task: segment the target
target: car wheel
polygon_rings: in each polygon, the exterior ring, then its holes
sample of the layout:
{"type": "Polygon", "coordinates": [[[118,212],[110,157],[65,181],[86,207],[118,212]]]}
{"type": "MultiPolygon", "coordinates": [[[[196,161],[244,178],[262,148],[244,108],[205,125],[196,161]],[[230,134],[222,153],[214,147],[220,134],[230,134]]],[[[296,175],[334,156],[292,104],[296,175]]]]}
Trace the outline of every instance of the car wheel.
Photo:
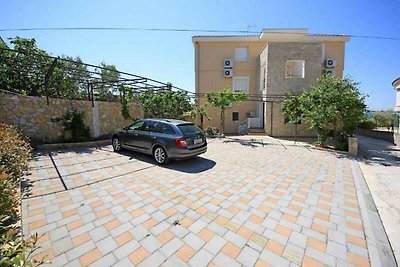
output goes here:
{"type": "Polygon", "coordinates": [[[120,139],[118,137],[114,137],[112,141],[112,145],[115,152],[118,152],[122,150],[121,143],[120,139]]]}
{"type": "Polygon", "coordinates": [[[166,152],[164,148],[160,146],[158,146],[154,149],[153,154],[153,156],[156,162],[161,165],[167,163],[168,163],[169,159],[166,152]]]}

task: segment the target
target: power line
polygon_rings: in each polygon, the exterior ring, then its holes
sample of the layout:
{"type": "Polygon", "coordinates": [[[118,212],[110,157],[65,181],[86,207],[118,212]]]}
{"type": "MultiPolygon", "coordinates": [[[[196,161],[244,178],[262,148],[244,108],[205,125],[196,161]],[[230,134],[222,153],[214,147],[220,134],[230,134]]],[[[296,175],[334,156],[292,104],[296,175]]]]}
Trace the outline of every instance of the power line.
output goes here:
{"type": "MultiPolygon", "coordinates": [[[[25,31],[144,31],[167,32],[176,32],[209,33],[241,34],[246,34],[250,33],[259,35],[260,31],[234,30],[203,29],[195,29],[173,28],[151,28],[129,27],[36,27],[32,28],[8,28],[0,29],[0,32],[25,31]]],[[[344,34],[344,36],[348,36],[352,38],[368,39],[391,40],[396,41],[400,41],[400,37],[385,36],[365,35],[348,34],[344,34]]],[[[305,33],[297,32],[290,32],[275,30],[277,31],[268,31],[268,33],[287,35],[288,34],[297,34],[302,35],[305,33]]]]}

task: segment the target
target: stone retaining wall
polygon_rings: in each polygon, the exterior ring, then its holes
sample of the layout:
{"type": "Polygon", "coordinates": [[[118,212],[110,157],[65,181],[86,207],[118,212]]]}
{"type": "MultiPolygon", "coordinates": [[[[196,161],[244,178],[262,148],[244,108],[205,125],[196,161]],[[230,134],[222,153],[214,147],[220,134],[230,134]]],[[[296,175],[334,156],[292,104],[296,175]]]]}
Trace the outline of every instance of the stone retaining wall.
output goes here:
{"type": "Polygon", "coordinates": [[[102,102],[96,101],[94,108],[91,101],[79,100],[71,100],[50,98],[48,106],[45,97],[37,97],[14,95],[0,95],[0,121],[5,123],[12,124],[22,129],[23,133],[32,139],[44,143],[53,142],[62,140],[63,130],[61,123],[57,120],[65,115],[68,110],[76,109],[85,112],[85,124],[90,128],[92,137],[97,138],[109,135],[114,130],[129,125],[134,119],[143,118],[143,111],[139,103],[130,103],[130,114],[132,119],[125,120],[121,113],[121,104],[113,102],[102,102]]]}
{"type": "Polygon", "coordinates": [[[388,141],[392,143],[395,143],[395,134],[392,132],[385,131],[371,130],[367,129],[357,128],[356,133],[357,134],[365,136],[374,138],[388,141]]]}

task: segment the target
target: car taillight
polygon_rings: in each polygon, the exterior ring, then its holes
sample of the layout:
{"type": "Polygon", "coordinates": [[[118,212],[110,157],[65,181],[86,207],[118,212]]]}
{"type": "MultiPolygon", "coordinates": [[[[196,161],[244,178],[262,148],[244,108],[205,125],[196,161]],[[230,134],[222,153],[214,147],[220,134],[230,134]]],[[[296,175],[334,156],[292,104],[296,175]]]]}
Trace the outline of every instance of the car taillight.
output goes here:
{"type": "Polygon", "coordinates": [[[176,145],[180,148],[187,147],[187,144],[184,138],[179,138],[177,139],[176,140],[176,145]]]}

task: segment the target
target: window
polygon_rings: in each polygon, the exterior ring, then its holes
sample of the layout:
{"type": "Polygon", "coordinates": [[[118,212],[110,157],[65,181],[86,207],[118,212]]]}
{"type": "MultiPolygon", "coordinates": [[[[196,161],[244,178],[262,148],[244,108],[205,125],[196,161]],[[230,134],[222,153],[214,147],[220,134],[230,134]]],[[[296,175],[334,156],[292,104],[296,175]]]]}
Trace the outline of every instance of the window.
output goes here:
{"type": "Polygon", "coordinates": [[[169,125],[164,123],[158,123],[156,127],[156,132],[167,134],[174,135],[175,133],[174,129],[169,125]]]}
{"type": "Polygon", "coordinates": [[[286,63],[286,78],[304,78],[305,74],[305,61],[303,60],[287,60],[286,63]]]}
{"type": "Polygon", "coordinates": [[[156,127],[157,123],[158,122],[152,121],[145,121],[145,122],[141,128],[142,131],[146,131],[155,132],[156,127]]]}
{"type": "Polygon", "coordinates": [[[249,91],[249,77],[234,77],[233,80],[233,92],[239,92],[243,91],[244,93],[248,93],[249,91]]]}
{"type": "Polygon", "coordinates": [[[193,124],[180,124],[182,125],[178,125],[178,127],[183,134],[196,134],[202,132],[202,130],[197,126],[193,124]]]}
{"type": "Polygon", "coordinates": [[[246,47],[238,47],[236,48],[235,49],[235,61],[247,61],[248,59],[248,48],[246,47]]]}
{"type": "Polygon", "coordinates": [[[137,121],[135,122],[131,125],[129,126],[129,130],[140,130],[140,129],[144,123],[144,121],[137,121]]]}
{"type": "Polygon", "coordinates": [[[239,121],[239,112],[232,112],[232,120],[235,121],[239,121]]]}

